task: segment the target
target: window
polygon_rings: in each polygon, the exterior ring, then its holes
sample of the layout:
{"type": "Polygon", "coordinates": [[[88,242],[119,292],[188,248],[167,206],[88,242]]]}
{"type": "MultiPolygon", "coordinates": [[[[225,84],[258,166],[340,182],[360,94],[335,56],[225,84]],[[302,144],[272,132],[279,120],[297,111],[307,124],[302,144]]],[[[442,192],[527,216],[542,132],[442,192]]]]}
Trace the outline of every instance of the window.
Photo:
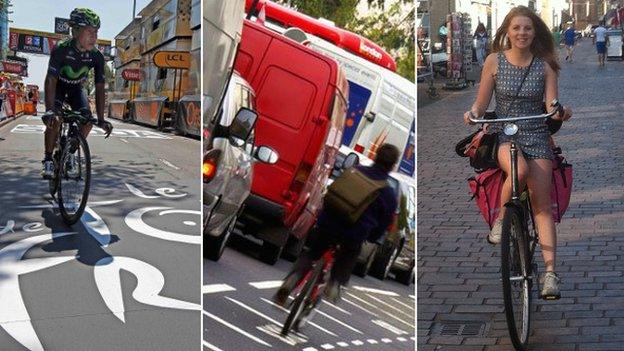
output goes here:
{"type": "Polygon", "coordinates": [[[152,31],[155,31],[159,26],[160,22],[160,18],[159,16],[155,16],[153,20],[152,27],[152,31]]]}
{"type": "Polygon", "coordinates": [[[165,79],[166,79],[167,75],[167,69],[161,68],[158,69],[157,78],[158,80],[165,79]]]}

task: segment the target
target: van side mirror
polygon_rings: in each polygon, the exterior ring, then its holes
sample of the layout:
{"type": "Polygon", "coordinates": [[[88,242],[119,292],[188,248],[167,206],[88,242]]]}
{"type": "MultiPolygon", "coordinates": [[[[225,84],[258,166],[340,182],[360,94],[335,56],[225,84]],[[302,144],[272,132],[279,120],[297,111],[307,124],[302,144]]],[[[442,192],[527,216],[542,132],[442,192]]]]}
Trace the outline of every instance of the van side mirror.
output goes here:
{"type": "Polygon", "coordinates": [[[264,163],[269,164],[274,164],[278,162],[279,156],[277,152],[275,152],[272,148],[263,145],[256,148],[255,148],[253,157],[264,163]]]}
{"type": "Polygon", "coordinates": [[[245,141],[247,141],[250,135],[254,128],[255,124],[257,120],[257,113],[250,109],[242,107],[240,108],[231,124],[228,129],[228,133],[230,138],[236,138],[245,141]]]}
{"type": "Polygon", "coordinates": [[[355,153],[352,152],[346,156],[342,164],[341,169],[344,170],[352,167],[359,164],[359,156],[355,153]]]}

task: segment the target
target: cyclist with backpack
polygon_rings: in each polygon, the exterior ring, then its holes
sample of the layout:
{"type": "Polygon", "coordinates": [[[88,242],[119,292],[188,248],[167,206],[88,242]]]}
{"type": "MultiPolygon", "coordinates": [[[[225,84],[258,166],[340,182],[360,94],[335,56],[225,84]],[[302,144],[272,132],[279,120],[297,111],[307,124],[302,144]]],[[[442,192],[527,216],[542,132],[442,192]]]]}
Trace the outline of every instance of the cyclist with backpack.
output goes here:
{"type": "MultiPolygon", "coordinates": [[[[544,101],[555,101],[558,96],[558,73],[560,66],[557,60],[553,41],[545,24],[531,9],[519,5],[509,12],[497,32],[493,45],[493,53],[487,57],[482,73],[481,82],[476,100],[471,109],[464,114],[464,123],[471,124],[470,117],[483,115],[494,93],[496,101],[496,116],[501,117],[511,117],[542,114],[545,106],[544,101]]],[[[551,188],[553,151],[550,142],[550,133],[547,125],[540,121],[524,121],[517,124],[521,130],[513,137],[521,150],[518,156],[518,169],[520,188],[528,187],[533,214],[539,234],[539,239],[546,272],[541,279],[542,285],[541,298],[560,298],[560,280],[555,272],[556,252],[556,231],[551,212],[551,188]]],[[[489,243],[496,244],[501,242],[502,222],[505,206],[511,197],[511,177],[506,177],[501,190],[500,199],[501,210],[488,237],[489,243]]],[[[498,165],[508,176],[511,172],[510,151],[510,137],[499,131],[497,156],[498,165]]],[[[572,110],[566,107],[559,107],[559,113],[552,119],[566,121],[572,116],[572,110]]]]}
{"type": "Polygon", "coordinates": [[[290,293],[300,279],[323,254],[330,246],[338,244],[338,248],[326,291],[327,298],[334,303],[340,300],[340,287],[347,285],[363,243],[367,240],[373,242],[379,241],[390,224],[398,204],[394,191],[387,182],[388,175],[399,160],[400,152],[394,145],[384,144],[378,149],[373,166],[356,166],[344,171],[329,188],[324,200],[324,204],[315,226],[309,235],[312,243],[309,250],[301,255],[274,296],[274,302],[284,307],[290,293]]]}
{"type": "MultiPolygon", "coordinates": [[[[61,124],[55,112],[59,104],[68,103],[72,110],[78,111],[85,110],[90,110],[88,100],[82,85],[87,78],[90,70],[94,69],[96,104],[96,112],[98,119],[98,126],[108,133],[112,132],[113,126],[104,120],[105,87],[104,64],[104,57],[95,46],[97,39],[97,33],[100,26],[100,18],[95,12],[85,8],[76,8],[71,12],[69,22],[72,33],[72,39],[60,43],[51,52],[45,84],[45,97],[46,113],[42,116],[42,120],[46,127],[44,138],[45,146],[42,175],[46,179],[50,179],[54,173],[54,164],[52,158],[54,146],[61,124]]],[[[82,126],[81,132],[86,138],[92,127],[90,123],[82,126]]]]}

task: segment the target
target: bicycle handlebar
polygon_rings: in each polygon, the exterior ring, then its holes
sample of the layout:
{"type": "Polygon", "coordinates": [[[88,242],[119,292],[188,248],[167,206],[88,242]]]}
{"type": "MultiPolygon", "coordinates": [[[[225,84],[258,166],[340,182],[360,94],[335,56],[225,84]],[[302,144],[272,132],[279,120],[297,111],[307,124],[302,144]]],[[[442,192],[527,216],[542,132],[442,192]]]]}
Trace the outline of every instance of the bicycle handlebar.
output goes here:
{"type": "Polygon", "coordinates": [[[511,117],[507,117],[491,119],[475,118],[471,117],[468,119],[472,122],[477,124],[494,123],[516,122],[519,121],[530,120],[545,119],[550,118],[560,111],[561,106],[557,100],[553,100],[550,106],[556,107],[553,112],[548,113],[544,114],[529,116],[511,117]]]}

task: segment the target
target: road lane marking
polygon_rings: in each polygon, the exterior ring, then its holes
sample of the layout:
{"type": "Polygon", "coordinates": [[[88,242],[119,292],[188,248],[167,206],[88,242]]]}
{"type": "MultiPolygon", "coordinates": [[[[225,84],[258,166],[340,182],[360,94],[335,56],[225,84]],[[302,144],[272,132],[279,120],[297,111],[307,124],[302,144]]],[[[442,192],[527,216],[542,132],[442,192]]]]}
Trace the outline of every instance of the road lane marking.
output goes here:
{"type": "Polygon", "coordinates": [[[203,345],[209,349],[215,351],[224,351],[211,344],[204,340],[203,341],[203,345]]]}
{"type": "Polygon", "coordinates": [[[354,328],[343,322],[317,309],[317,313],[318,313],[339,324],[359,334],[363,334],[364,333],[358,330],[359,329],[354,328]]]}
{"type": "Polygon", "coordinates": [[[416,337],[414,336],[410,337],[411,340],[416,341],[416,337]]]}
{"type": "Polygon", "coordinates": [[[406,342],[407,340],[406,338],[402,337],[397,337],[396,339],[402,342],[406,342]]]}
{"type": "Polygon", "coordinates": [[[302,350],[303,351],[318,351],[316,348],[312,347],[307,347],[302,350]]]}
{"type": "Polygon", "coordinates": [[[274,319],[271,318],[243,303],[239,301],[232,298],[226,296],[225,298],[232,302],[233,302],[247,310],[271,322],[281,327],[283,326],[283,324],[274,319]]]}
{"type": "Polygon", "coordinates": [[[158,196],[150,195],[146,195],[139,189],[130,184],[126,183],[124,183],[130,192],[134,195],[142,198],[149,199],[154,199],[160,197],[158,196]]]}
{"type": "Polygon", "coordinates": [[[378,341],[377,341],[373,339],[368,339],[367,342],[371,344],[378,344],[378,341]]]}
{"type": "MultiPolygon", "coordinates": [[[[149,236],[155,237],[164,240],[200,245],[202,242],[202,236],[198,235],[186,234],[170,232],[158,229],[150,226],[143,221],[142,217],[146,212],[155,211],[170,210],[173,208],[167,207],[145,207],[133,211],[126,215],[125,220],[126,225],[136,232],[149,236]]],[[[200,216],[202,212],[191,210],[176,210],[174,211],[164,211],[158,214],[160,215],[177,212],[180,213],[194,214],[200,216]]]]}
{"type": "MultiPolygon", "coordinates": [[[[338,335],[324,328],[313,322],[309,321],[307,323],[326,333],[335,337],[338,337],[338,335]]],[[[289,313],[289,311],[281,306],[280,306],[276,304],[271,301],[264,298],[260,299],[271,305],[276,307],[286,313],[289,313]]]]}
{"type": "Polygon", "coordinates": [[[358,340],[353,340],[351,343],[354,345],[359,346],[363,345],[364,343],[362,341],[358,340]]]}
{"type": "Polygon", "coordinates": [[[201,312],[208,317],[228,327],[246,337],[256,342],[265,346],[272,347],[272,345],[257,337],[247,332],[236,326],[231,324],[224,320],[204,310],[204,311],[201,312]]]}
{"type": "Polygon", "coordinates": [[[416,310],[415,309],[414,305],[409,305],[402,302],[395,298],[392,298],[391,296],[391,300],[395,301],[395,302],[412,310],[416,310]]]}
{"type": "Polygon", "coordinates": [[[297,333],[293,332],[289,333],[289,335],[285,336],[281,335],[281,328],[273,324],[268,325],[260,326],[255,327],[259,330],[270,336],[274,337],[283,342],[291,346],[295,346],[298,344],[302,344],[308,341],[307,337],[297,333]]]}
{"type": "Polygon", "coordinates": [[[344,342],[338,342],[337,345],[343,347],[348,347],[349,345],[348,343],[344,342]]]}
{"type": "Polygon", "coordinates": [[[121,141],[125,143],[129,143],[126,139],[122,138],[120,138],[121,141]]]}
{"type": "Polygon", "coordinates": [[[383,313],[392,318],[402,323],[411,327],[413,327],[414,323],[409,323],[403,320],[384,310],[360,298],[352,294],[347,292],[346,294],[359,301],[363,303],[371,306],[374,308],[378,309],[383,313]]]}
{"type": "Polygon", "coordinates": [[[325,344],[321,345],[321,349],[322,348],[325,350],[330,350],[336,348],[331,344],[325,344]]]}
{"type": "Polygon", "coordinates": [[[323,303],[330,306],[335,309],[339,311],[348,315],[351,315],[351,313],[339,307],[324,300],[322,300],[323,303]]]}
{"type": "Polygon", "coordinates": [[[413,295],[409,295],[410,298],[415,299],[415,296],[413,295]]]}
{"type": "Polygon", "coordinates": [[[349,300],[343,297],[342,300],[348,303],[353,305],[353,306],[357,307],[362,310],[370,314],[375,317],[379,317],[378,315],[371,311],[365,308],[360,306],[349,300]]]}
{"type": "Polygon", "coordinates": [[[407,334],[409,333],[393,326],[390,324],[384,321],[380,320],[371,320],[372,323],[377,325],[397,335],[402,335],[407,334]]]}
{"type": "Polygon", "coordinates": [[[158,159],[166,165],[176,170],[180,170],[181,169],[170,162],[168,160],[164,159],[160,158],[162,159],[158,159]]]}
{"type": "Polygon", "coordinates": [[[281,280],[274,280],[270,281],[251,282],[248,284],[258,289],[272,289],[277,288],[281,286],[283,281],[281,280]]]}
{"type": "Polygon", "coordinates": [[[226,284],[212,284],[208,285],[203,285],[202,290],[202,294],[217,293],[219,292],[236,291],[236,288],[233,287],[226,284]]]}
{"type": "Polygon", "coordinates": [[[404,311],[393,306],[380,299],[377,298],[369,294],[367,294],[365,295],[376,301],[404,315],[408,317],[413,317],[413,314],[408,314],[404,312],[404,311]]]}
{"type": "Polygon", "coordinates": [[[393,296],[400,296],[400,295],[394,292],[390,291],[376,289],[358,286],[353,286],[352,289],[360,291],[373,293],[382,295],[393,296]]]}
{"type": "Polygon", "coordinates": [[[392,340],[388,338],[383,338],[380,340],[384,343],[392,343],[392,340]]]}

